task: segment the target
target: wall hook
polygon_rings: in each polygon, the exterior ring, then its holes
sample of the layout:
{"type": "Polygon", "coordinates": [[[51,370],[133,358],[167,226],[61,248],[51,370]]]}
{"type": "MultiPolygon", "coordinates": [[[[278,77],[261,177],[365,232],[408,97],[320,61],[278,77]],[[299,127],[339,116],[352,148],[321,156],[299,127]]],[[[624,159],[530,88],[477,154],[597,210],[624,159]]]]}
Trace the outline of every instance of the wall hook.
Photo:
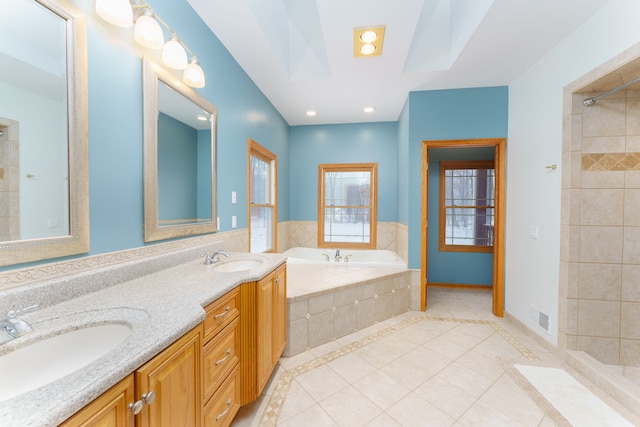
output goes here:
{"type": "Polygon", "coordinates": [[[555,170],[557,169],[557,165],[555,164],[551,164],[553,165],[548,165],[545,167],[546,169],[555,170]]]}

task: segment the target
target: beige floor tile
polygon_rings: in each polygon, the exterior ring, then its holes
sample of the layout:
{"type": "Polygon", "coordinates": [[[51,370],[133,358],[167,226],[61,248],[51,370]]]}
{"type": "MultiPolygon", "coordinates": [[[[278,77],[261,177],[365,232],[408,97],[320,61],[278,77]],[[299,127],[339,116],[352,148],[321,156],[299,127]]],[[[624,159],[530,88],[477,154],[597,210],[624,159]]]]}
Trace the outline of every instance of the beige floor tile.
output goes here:
{"type": "Polygon", "coordinates": [[[428,349],[423,346],[392,362],[381,368],[381,370],[401,383],[407,388],[412,390],[419,386],[448,365],[450,360],[443,356],[428,349]]]}
{"type": "Polygon", "coordinates": [[[476,400],[476,397],[470,394],[439,377],[434,377],[423,384],[414,391],[417,394],[454,419],[458,419],[476,400]]]}
{"type": "Polygon", "coordinates": [[[363,426],[384,412],[359,391],[354,387],[347,387],[329,397],[321,402],[320,405],[327,414],[341,427],[356,427],[363,426]]]}
{"type": "Polygon", "coordinates": [[[279,421],[284,422],[313,406],[317,403],[311,396],[297,381],[293,381],[287,395],[280,413],[279,421]]]}
{"type": "Polygon", "coordinates": [[[476,397],[480,397],[493,383],[493,381],[478,373],[456,362],[454,362],[439,372],[436,376],[437,377],[455,386],[476,397]]]}
{"type": "Polygon", "coordinates": [[[412,392],[386,411],[389,415],[395,419],[398,423],[404,427],[409,427],[444,426],[451,426],[455,421],[454,419],[443,412],[424,399],[414,393],[412,392]]]}
{"type": "MultiPolygon", "coordinates": [[[[556,356],[507,320],[491,315],[491,292],[429,288],[429,308],[427,312],[409,312],[375,324],[323,346],[280,361],[281,369],[294,374],[289,387],[285,379],[292,377],[275,375],[273,383],[278,382],[279,390],[288,390],[286,398],[266,395],[254,403],[242,408],[232,427],[264,427],[276,425],[283,427],[366,426],[371,427],[454,426],[459,427],[510,426],[554,427],[555,423],[513,379],[504,369],[515,363],[534,360],[538,363],[549,361],[559,362],[556,356]],[[279,413],[265,410],[269,408],[281,408],[279,413]]],[[[266,393],[273,389],[272,383],[266,393]]]]}
{"type": "Polygon", "coordinates": [[[353,384],[353,386],[374,403],[383,410],[387,410],[391,406],[396,403],[411,391],[403,385],[401,381],[397,381],[393,378],[381,371],[375,371],[353,384]]]}
{"type": "Polygon", "coordinates": [[[326,365],[330,367],[340,375],[348,382],[352,384],[369,374],[376,371],[375,367],[367,362],[356,354],[352,353],[343,356],[332,361],[326,365]]]}
{"type": "Polygon", "coordinates": [[[318,402],[319,402],[341,390],[349,385],[345,379],[344,379],[329,367],[325,365],[326,366],[321,366],[299,375],[295,380],[318,402]]]}
{"type": "Polygon", "coordinates": [[[386,413],[382,413],[372,421],[366,424],[366,427],[403,427],[399,423],[386,413]]]}
{"type": "Polygon", "coordinates": [[[336,427],[339,425],[317,404],[310,408],[282,423],[278,423],[278,426],[285,427],[299,427],[303,426],[308,427],[336,427]]]}
{"type": "Polygon", "coordinates": [[[500,412],[510,419],[513,425],[520,420],[530,420],[534,425],[538,425],[546,415],[543,412],[535,403],[527,393],[514,383],[509,374],[505,373],[502,377],[491,386],[481,397],[479,401],[491,407],[500,412]]]}

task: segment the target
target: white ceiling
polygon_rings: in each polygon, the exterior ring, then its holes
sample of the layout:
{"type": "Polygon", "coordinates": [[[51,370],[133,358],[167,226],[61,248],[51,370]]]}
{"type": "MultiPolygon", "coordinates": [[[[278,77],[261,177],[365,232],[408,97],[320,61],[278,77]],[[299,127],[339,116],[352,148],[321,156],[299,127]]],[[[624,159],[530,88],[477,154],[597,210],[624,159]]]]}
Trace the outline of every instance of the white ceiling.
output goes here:
{"type": "Polygon", "coordinates": [[[507,85],[517,77],[609,0],[187,0],[290,125],[396,121],[410,91],[507,85]],[[386,25],[382,55],[378,57],[353,58],[353,28],[386,25]],[[375,106],[376,111],[369,114],[363,112],[364,106],[375,106]],[[310,109],[317,111],[316,117],[306,117],[305,112],[310,109]]]}

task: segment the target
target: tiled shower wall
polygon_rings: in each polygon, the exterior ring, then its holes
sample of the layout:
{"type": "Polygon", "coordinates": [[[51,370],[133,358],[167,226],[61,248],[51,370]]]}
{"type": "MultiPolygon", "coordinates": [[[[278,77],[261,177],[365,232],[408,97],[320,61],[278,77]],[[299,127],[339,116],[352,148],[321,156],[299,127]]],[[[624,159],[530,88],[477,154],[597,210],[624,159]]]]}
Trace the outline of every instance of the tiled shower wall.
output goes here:
{"type": "Polygon", "coordinates": [[[600,100],[590,107],[583,106],[582,100],[602,93],[566,94],[566,101],[570,106],[565,112],[565,126],[570,125],[570,131],[565,133],[563,148],[562,223],[559,344],[567,349],[584,351],[606,364],[633,366],[640,366],[640,90],[624,90],[600,100]]]}

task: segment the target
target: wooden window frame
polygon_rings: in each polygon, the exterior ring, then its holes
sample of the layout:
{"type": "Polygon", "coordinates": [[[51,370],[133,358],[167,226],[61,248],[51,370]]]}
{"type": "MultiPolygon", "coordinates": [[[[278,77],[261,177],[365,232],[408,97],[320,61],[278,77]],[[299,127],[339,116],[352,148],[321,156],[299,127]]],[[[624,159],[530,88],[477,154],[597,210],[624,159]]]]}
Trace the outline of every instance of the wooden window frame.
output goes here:
{"type": "Polygon", "coordinates": [[[348,164],[319,164],[318,171],[318,248],[342,248],[365,249],[376,249],[377,245],[377,175],[378,163],[352,163],[348,164]],[[324,215],[325,207],[324,202],[325,198],[324,179],[325,172],[370,172],[370,225],[369,234],[371,240],[367,243],[345,242],[324,242],[324,215]]]}
{"type": "Polygon", "coordinates": [[[277,182],[277,156],[273,153],[256,142],[252,139],[248,139],[248,150],[247,163],[248,185],[248,249],[251,253],[251,209],[254,207],[263,207],[272,209],[272,247],[263,253],[277,252],[277,225],[278,221],[277,214],[277,202],[278,198],[277,191],[278,187],[277,182]],[[251,188],[252,184],[251,161],[252,156],[271,164],[271,195],[272,203],[268,204],[252,204],[251,197],[252,193],[251,188]]]}
{"type": "MultiPolygon", "coordinates": [[[[493,240],[491,245],[455,245],[446,243],[446,211],[449,206],[445,206],[445,174],[447,170],[456,169],[491,169],[495,170],[495,162],[492,160],[467,160],[463,161],[444,161],[440,162],[440,169],[439,173],[440,179],[439,210],[439,250],[442,252],[466,252],[489,253],[493,253],[493,240]]],[[[488,206],[469,205],[459,208],[483,208],[488,206]]],[[[495,214],[495,199],[492,208],[495,214]]]]}

